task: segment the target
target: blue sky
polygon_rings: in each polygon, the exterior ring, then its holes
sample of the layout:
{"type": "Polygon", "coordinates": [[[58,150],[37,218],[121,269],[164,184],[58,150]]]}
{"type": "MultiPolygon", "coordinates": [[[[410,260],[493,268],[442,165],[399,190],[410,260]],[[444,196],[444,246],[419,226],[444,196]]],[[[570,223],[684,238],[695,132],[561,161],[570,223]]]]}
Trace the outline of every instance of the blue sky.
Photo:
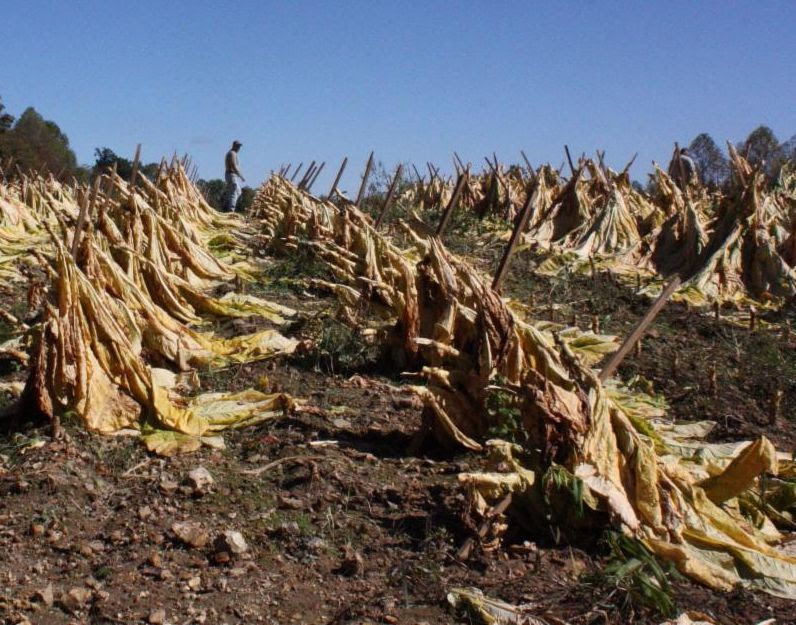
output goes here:
{"type": "Polygon", "coordinates": [[[689,142],[698,132],[709,131],[718,142],[743,139],[757,124],[768,124],[782,141],[796,133],[796,1],[783,2],[402,2],[394,1],[304,2],[28,1],[3,2],[0,36],[5,54],[0,70],[0,96],[13,115],[31,105],[66,131],[81,162],[92,163],[94,147],[107,146],[131,159],[136,143],[142,142],[144,161],[156,160],[175,151],[191,153],[203,177],[221,177],[224,152],[234,137],[242,140],[241,164],[248,183],[258,183],[282,162],[328,161],[315,192],[325,187],[345,154],[352,160],[342,187],[352,191],[370,149],[389,169],[400,161],[438,163],[449,171],[452,151],[480,166],[484,155],[496,151],[501,161],[518,161],[523,148],[533,163],[561,164],[565,142],[577,154],[605,148],[608,163],[620,168],[636,151],[640,152],[632,173],[641,179],[653,160],[667,161],[674,141],[689,142]]]}

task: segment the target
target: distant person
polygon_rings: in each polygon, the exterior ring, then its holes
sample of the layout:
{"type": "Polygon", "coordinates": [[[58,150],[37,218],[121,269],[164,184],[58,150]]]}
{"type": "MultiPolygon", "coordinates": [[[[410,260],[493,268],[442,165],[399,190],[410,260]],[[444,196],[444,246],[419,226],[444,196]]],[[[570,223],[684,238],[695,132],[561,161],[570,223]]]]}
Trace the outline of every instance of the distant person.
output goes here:
{"type": "Polygon", "coordinates": [[[225,160],[225,179],[226,185],[224,210],[227,212],[234,212],[238,200],[241,194],[241,187],[238,180],[245,182],[245,179],[241,173],[239,168],[238,153],[242,145],[241,141],[233,141],[231,149],[226,153],[225,160]]]}
{"type": "Polygon", "coordinates": [[[679,154],[675,154],[669,166],[668,173],[680,189],[684,189],[687,183],[691,181],[692,177],[697,174],[697,169],[695,161],[691,157],[686,147],[680,149],[679,154]]]}

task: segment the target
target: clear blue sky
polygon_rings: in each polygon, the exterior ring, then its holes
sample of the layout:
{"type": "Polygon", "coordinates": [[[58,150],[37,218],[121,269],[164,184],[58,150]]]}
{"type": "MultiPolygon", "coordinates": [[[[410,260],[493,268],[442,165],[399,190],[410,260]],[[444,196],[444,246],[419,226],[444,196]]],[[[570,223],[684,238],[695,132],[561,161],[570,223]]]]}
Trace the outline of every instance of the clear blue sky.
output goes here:
{"type": "Polygon", "coordinates": [[[0,96],[13,115],[31,105],[66,131],[81,162],[92,163],[94,147],[107,146],[129,158],[140,141],[146,162],[176,152],[190,152],[205,178],[222,176],[223,154],[234,137],[242,140],[241,163],[249,184],[259,183],[270,169],[290,161],[327,160],[326,170],[315,191],[323,191],[344,154],[352,159],[343,187],[351,190],[371,148],[388,168],[400,161],[436,162],[449,171],[452,150],[480,166],[483,155],[496,151],[501,161],[518,161],[523,147],[533,163],[562,161],[564,142],[577,154],[605,148],[609,164],[620,167],[639,150],[634,176],[642,179],[652,160],[667,161],[675,140],[685,143],[704,130],[718,141],[743,139],[757,124],[768,124],[782,141],[796,132],[796,1],[781,2],[448,2],[348,1],[306,2],[26,1],[6,0],[0,10],[0,39],[5,55],[0,70],[0,96]]]}

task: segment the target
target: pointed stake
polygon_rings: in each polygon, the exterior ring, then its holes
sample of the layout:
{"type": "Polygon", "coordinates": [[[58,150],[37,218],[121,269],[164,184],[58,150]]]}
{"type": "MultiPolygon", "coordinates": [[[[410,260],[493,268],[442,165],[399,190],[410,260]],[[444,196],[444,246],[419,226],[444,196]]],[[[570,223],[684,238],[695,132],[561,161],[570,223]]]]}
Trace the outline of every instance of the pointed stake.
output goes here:
{"type": "Polygon", "coordinates": [[[568,145],[565,144],[564,149],[565,147],[565,151],[571,172],[571,174],[575,175],[575,170],[571,156],[568,146],[568,145]]]}
{"type": "Polygon", "coordinates": [[[535,175],[535,171],[530,162],[524,151],[525,150],[520,150],[522,158],[523,158],[528,169],[528,172],[532,179],[535,175]]]}
{"type": "Polygon", "coordinates": [[[402,171],[402,164],[399,164],[397,168],[386,197],[385,202],[379,215],[373,227],[378,230],[394,198],[397,187],[402,171]]]}
{"type": "Polygon", "coordinates": [[[498,291],[503,278],[508,268],[510,260],[513,255],[516,245],[519,240],[522,233],[525,229],[532,213],[533,205],[534,193],[529,192],[524,205],[521,210],[519,218],[512,232],[511,236],[497,270],[491,286],[493,290],[498,291]]]}
{"type": "Polygon", "coordinates": [[[94,208],[99,190],[101,176],[97,175],[94,180],[91,191],[90,199],[86,198],[81,207],[73,237],[71,253],[74,260],[77,261],[79,246],[81,235],[83,229],[89,213],[93,213],[94,208]]]}
{"type": "Polygon", "coordinates": [[[297,168],[295,169],[293,174],[291,178],[290,177],[290,182],[294,182],[295,179],[302,168],[303,166],[303,162],[300,162],[297,168]]]}
{"type": "Polygon", "coordinates": [[[139,167],[141,152],[141,144],[139,143],[136,148],[133,162],[132,166],[132,170],[130,178],[130,184],[135,185],[139,167]]]}
{"type": "Polygon", "coordinates": [[[373,165],[374,152],[371,150],[366,166],[365,171],[363,175],[362,180],[360,187],[355,203],[356,207],[360,207],[365,193],[367,184],[373,165]]]}
{"type": "Polygon", "coordinates": [[[442,215],[436,231],[436,236],[442,238],[443,235],[451,216],[457,205],[466,180],[469,176],[469,173],[465,168],[458,177],[457,182],[452,195],[442,215]]]}
{"type": "Polygon", "coordinates": [[[311,192],[312,187],[323,169],[325,165],[325,160],[317,169],[311,179],[307,184],[306,188],[308,192],[311,192]]]}
{"type": "Polygon", "coordinates": [[[418,170],[414,164],[412,164],[412,167],[417,178],[417,181],[422,183],[424,180],[423,176],[420,175],[418,170]]]}
{"type": "Polygon", "coordinates": [[[346,155],[344,158],[336,176],[328,194],[327,199],[331,200],[337,192],[338,190],[337,188],[340,180],[346,167],[348,159],[346,155]]]}
{"type": "Polygon", "coordinates": [[[598,379],[603,382],[613,374],[629,352],[638,341],[663,307],[681,284],[681,278],[678,276],[671,281],[651,306],[645,315],[639,322],[635,328],[609,360],[598,375],[598,379]]]}
{"type": "Polygon", "coordinates": [[[461,170],[464,171],[466,168],[463,162],[460,158],[456,151],[454,151],[454,157],[458,163],[461,170]]]}

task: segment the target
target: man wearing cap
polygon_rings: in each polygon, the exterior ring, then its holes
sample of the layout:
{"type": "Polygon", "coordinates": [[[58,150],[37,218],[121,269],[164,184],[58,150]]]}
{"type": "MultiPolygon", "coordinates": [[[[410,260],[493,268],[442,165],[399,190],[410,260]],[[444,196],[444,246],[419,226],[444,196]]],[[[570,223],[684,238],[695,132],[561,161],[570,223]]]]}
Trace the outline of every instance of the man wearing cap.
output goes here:
{"type": "Polygon", "coordinates": [[[224,210],[228,212],[234,212],[239,197],[241,193],[241,187],[238,180],[245,182],[245,178],[242,175],[239,169],[238,153],[242,145],[239,140],[233,141],[231,149],[226,153],[225,160],[225,180],[226,184],[225,203],[224,210]]]}

